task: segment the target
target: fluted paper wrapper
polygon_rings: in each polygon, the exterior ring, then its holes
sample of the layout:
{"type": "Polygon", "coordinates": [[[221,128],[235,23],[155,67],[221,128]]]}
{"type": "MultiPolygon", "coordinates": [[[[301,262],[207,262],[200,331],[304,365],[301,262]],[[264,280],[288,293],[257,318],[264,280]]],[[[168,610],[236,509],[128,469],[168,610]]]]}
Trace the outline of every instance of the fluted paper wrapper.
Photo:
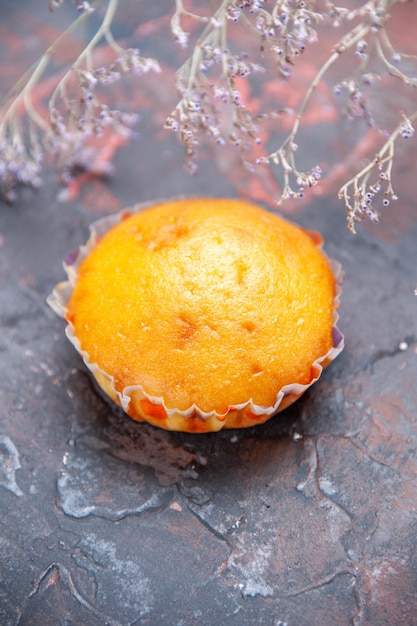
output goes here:
{"type": "MultiPolygon", "coordinates": [[[[166,430],[193,432],[210,432],[228,428],[244,428],[263,423],[275,414],[291,405],[312,385],[317,381],[325,367],[344,349],[344,338],[337,326],[338,316],[337,310],[339,303],[343,275],[340,263],[329,260],[337,285],[334,305],[332,339],[333,347],[325,354],[314,361],[311,366],[311,378],[308,384],[287,384],[277,391],[275,402],[270,406],[256,405],[251,398],[239,404],[230,405],[225,413],[217,413],[216,411],[204,412],[195,404],[184,410],[167,407],[163,397],[150,395],[139,385],[117,389],[112,375],[106,372],[90,359],[89,354],[83,350],[75,333],[74,326],[67,320],[66,335],[79,353],[101,389],[109,397],[123,409],[129,416],[138,421],[145,421],[166,430]]],[[[67,305],[78,277],[78,267],[108,230],[137,211],[161,203],[159,201],[145,204],[140,204],[114,215],[99,219],[90,226],[90,236],[86,244],[72,251],[65,259],[64,266],[68,280],[58,283],[46,301],[58,315],[66,319],[67,305]]],[[[307,231],[318,247],[322,247],[322,238],[317,232],[307,231]]]]}

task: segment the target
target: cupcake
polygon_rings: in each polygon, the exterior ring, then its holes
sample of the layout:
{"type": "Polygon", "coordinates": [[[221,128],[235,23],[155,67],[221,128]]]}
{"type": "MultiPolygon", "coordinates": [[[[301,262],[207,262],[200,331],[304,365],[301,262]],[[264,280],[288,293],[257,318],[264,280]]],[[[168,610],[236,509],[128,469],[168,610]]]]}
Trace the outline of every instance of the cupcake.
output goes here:
{"type": "Polygon", "coordinates": [[[206,432],[229,428],[249,427],[263,422],[295,401],[318,379],[323,369],[343,349],[343,337],[336,327],[340,268],[322,253],[320,237],[241,199],[196,198],[162,202],[146,207],[141,206],[94,223],[88,243],[70,255],[64,264],[69,280],[58,284],[48,300],[52,308],[67,321],[67,335],[81,355],[102,390],[135,420],[144,421],[165,429],[192,432],[206,432]]]}

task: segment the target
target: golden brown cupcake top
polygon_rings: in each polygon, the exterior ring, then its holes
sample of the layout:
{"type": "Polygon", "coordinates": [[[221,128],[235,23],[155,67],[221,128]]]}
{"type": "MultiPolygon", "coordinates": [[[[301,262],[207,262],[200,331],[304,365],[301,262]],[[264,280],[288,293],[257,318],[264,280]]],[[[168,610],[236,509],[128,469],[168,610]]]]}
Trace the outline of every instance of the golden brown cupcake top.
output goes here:
{"type": "Polygon", "coordinates": [[[77,280],[67,307],[67,318],[73,325],[82,349],[88,353],[90,361],[114,377],[117,390],[140,384],[148,395],[164,399],[165,408],[187,409],[194,404],[205,412],[225,413],[229,407],[250,400],[261,406],[273,406],[279,389],[290,383],[309,384],[312,364],[331,349],[336,281],[328,261],[312,236],[294,225],[243,200],[221,199],[189,199],[164,203],[133,214],[108,231],[79,266],[77,280]]]}

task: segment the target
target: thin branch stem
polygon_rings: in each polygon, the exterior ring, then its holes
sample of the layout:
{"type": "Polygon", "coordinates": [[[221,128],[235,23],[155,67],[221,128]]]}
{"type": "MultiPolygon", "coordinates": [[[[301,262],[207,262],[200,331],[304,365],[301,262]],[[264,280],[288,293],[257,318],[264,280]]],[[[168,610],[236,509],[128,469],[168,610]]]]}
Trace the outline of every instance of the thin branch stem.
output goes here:
{"type": "MultiPolygon", "coordinates": [[[[60,45],[73,31],[89,17],[88,13],[83,13],[53,42],[42,56],[24,75],[14,88],[9,92],[4,100],[4,103],[0,112],[0,119],[2,124],[8,121],[14,114],[19,105],[23,101],[25,105],[29,104],[29,110],[33,115],[33,107],[28,96],[30,92],[40,79],[60,45]],[[7,108],[7,104],[16,92],[17,89],[19,92],[7,108]]],[[[38,115],[37,122],[41,119],[38,115]]]]}
{"type": "Polygon", "coordinates": [[[380,40],[377,37],[376,44],[376,49],[378,57],[384,65],[388,70],[390,74],[402,80],[406,84],[415,87],[417,86],[417,78],[408,76],[402,72],[392,63],[387,59],[383,51],[380,40]]]}
{"type": "Polygon", "coordinates": [[[119,0],[109,0],[105,15],[101,24],[95,34],[81,53],[75,62],[61,80],[59,84],[55,89],[51,96],[49,106],[49,111],[55,107],[55,103],[58,93],[69,79],[75,70],[77,70],[82,64],[86,58],[88,59],[95,46],[99,43],[100,40],[108,34],[112,22],[119,2],[119,0]]]}
{"type": "MultiPolygon", "coordinates": [[[[403,120],[391,134],[377,153],[372,161],[341,187],[338,193],[339,198],[344,197],[348,189],[351,185],[369,174],[377,164],[382,165],[386,162],[392,161],[393,153],[390,152],[393,148],[394,143],[401,133],[402,132],[403,120]],[[384,155],[388,152],[388,156],[384,155]]],[[[406,117],[410,123],[417,119],[417,110],[411,115],[406,117]]],[[[391,172],[391,165],[390,170],[391,172]]]]}
{"type": "Polygon", "coordinates": [[[176,8],[174,16],[180,19],[182,15],[189,17],[196,21],[199,21],[203,23],[207,23],[210,19],[209,17],[197,15],[189,11],[184,8],[182,0],[175,0],[176,8]]]}
{"type": "Polygon", "coordinates": [[[317,73],[315,77],[308,88],[300,106],[291,130],[289,134],[279,149],[267,157],[273,159],[274,156],[279,154],[289,143],[294,141],[298,132],[302,118],[314,92],[327,72],[340,57],[343,52],[350,48],[366,36],[371,26],[358,25],[351,33],[340,40],[335,48],[335,52],[330,56],[317,73]]]}
{"type": "MultiPolygon", "coordinates": [[[[380,37],[382,42],[389,51],[392,57],[394,57],[397,53],[397,52],[392,44],[387,32],[386,29],[382,29],[380,33],[380,37]]],[[[400,57],[403,59],[411,60],[415,61],[417,59],[417,55],[412,55],[408,54],[400,53],[400,57]]]]}

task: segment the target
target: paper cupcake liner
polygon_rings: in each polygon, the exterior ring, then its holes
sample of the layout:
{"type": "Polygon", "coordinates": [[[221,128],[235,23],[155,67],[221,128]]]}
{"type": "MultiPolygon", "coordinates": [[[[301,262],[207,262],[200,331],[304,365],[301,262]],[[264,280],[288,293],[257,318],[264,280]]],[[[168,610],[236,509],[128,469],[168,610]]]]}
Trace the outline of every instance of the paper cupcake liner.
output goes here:
{"type": "MultiPolygon", "coordinates": [[[[251,398],[243,403],[229,406],[225,413],[205,412],[194,404],[185,410],[167,407],[163,397],[148,394],[141,385],[128,386],[118,391],[114,378],[95,363],[91,361],[89,355],[81,346],[72,323],[67,320],[66,335],[79,353],[102,391],[136,421],[145,421],[166,430],[193,432],[209,432],[218,431],[224,428],[243,428],[263,423],[275,414],[285,409],[303,395],[319,378],[324,368],[337,357],[344,347],[344,336],[336,325],[339,318],[337,311],[342,290],[343,274],[341,266],[336,260],[328,259],[336,280],[336,292],[334,301],[333,324],[332,334],[333,346],[328,352],[314,361],[311,366],[311,380],[306,384],[293,383],[283,386],[277,393],[275,403],[270,406],[256,405],[251,398]]],[[[87,242],[69,253],[63,263],[68,279],[57,284],[47,299],[49,306],[61,317],[66,319],[67,305],[77,280],[79,266],[106,232],[132,214],[165,201],[161,200],[140,204],[116,214],[99,219],[90,226],[90,235],[87,242]]],[[[319,233],[312,231],[306,231],[321,250],[323,241],[319,233]]]]}

